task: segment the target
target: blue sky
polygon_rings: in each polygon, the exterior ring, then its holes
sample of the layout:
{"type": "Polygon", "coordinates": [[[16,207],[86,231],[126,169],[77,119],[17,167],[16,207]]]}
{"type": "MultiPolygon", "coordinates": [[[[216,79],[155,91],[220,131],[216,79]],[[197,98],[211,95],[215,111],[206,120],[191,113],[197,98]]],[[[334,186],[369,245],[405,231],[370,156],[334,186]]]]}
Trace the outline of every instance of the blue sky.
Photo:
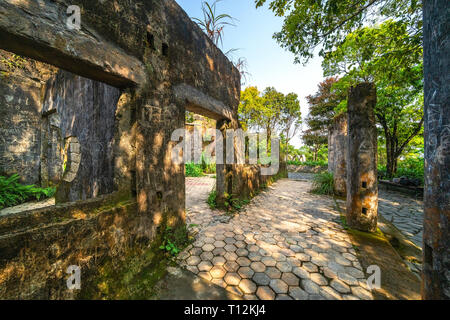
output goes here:
{"type": "MultiPolygon", "coordinates": [[[[226,27],[223,40],[223,51],[226,52],[230,49],[235,48],[241,49],[234,54],[236,58],[245,57],[248,63],[248,70],[250,74],[247,85],[257,86],[260,91],[269,86],[273,86],[279,91],[286,94],[292,92],[297,93],[300,99],[303,117],[307,115],[308,107],[305,97],[316,92],[318,83],[323,80],[323,73],[321,67],[321,60],[318,56],[309,61],[308,65],[294,64],[294,55],[284,50],[272,37],[274,33],[281,30],[283,18],[277,17],[269,10],[267,4],[262,8],[256,9],[253,0],[223,0],[217,4],[217,13],[227,13],[237,20],[234,27],[230,26],[226,27]]],[[[201,6],[202,0],[175,0],[185,10],[190,17],[202,18],[201,6]]],[[[298,137],[294,142],[296,146],[302,145],[298,137]]]]}

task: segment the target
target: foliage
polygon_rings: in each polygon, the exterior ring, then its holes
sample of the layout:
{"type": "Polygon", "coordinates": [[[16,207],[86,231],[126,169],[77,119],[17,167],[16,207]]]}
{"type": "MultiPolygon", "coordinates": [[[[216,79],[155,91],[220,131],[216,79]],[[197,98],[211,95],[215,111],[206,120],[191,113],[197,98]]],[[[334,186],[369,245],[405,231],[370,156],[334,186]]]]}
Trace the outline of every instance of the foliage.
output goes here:
{"type": "Polygon", "coordinates": [[[345,99],[345,95],[341,93],[337,93],[333,90],[333,86],[338,82],[338,77],[329,77],[318,85],[318,91],[313,95],[308,96],[307,98],[309,106],[309,114],[305,121],[308,127],[304,132],[302,136],[302,140],[312,154],[312,161],[319,161],[319,154],[322,149],[328,146],[328,128],[333,122],[334,117],[339,113],[336,111],[341,102],[345,99]]]}
{"type": "Polygon", "coordinates": [[[217,208],[217,200],[216,202],[217,196],[217,192],[214,188],[209,194],[207,200],[207,202],[210,208],[214,210],[215,209],[217,208]]]}
{"type": "Polygon", "coordinates": [[[416,0],[288,0],[255,0],[257,8],[269,1],[269,7],[277,16],[286,17],[281,31],[275,34],[274,38],[285,48],[294,53],[296,62],[307,62],[314,54],[317,49],[321,47],[319,55],[323,56],[326,52],[339,45],[348,34],[365,25],[371,24],[376,21],[381,21],[391,18],[398,21],[403,21],[408,27],[408,37],[402,45],[396,49],[401,54],[406,56],[411,48],[422,42],[422,0],[416,0]]]}
{"type": "MultiPolygon", "coordinates": [[[[416,158],[408,158],[399,162],[397,171],[392,178],[406,177],[410,179],[418,179],[423,186],[424,184],[424,159],[416,158]]],[[[388,179],[389,177],[387,171],[386,165],[380,165],[378,168],[378,177],[382,179],[388,179]]]]}
{"type": "Polygon", "coordinates": [[[202,153],[201,162],[201,168],[203,173],[206,174],[215,174],[216,172],[216,164],[206,157],[204,153],[202,153]]]}
{"type": "Polygon", "coordinates": [[[185,225],[184,225],[174,229],[168,226],[164,231],[162,237],[162,243],[159,249],[164,251],[173,257],[177,256],[181,251],[185,247],[188,245],[189,241],[188,233],[187,229],[185,225]]]}
{"type": "Polygon", "coordinates": [[[421,44],[411,48],[407,55],[399,49],[410,39],[407,29],[407,24],[400,21],[388,20],[379,26],[361,28],[348,35],[345,40],[333,51],[326,53],[323,65],[325,75],[345,74],[334,87],[338,91],[347,92],[349,87],[360,82],[374,82],[377,88],[377,102],[375,113],[377,120],[381,127],[386,147],[387,170],[389,176],[394,175],[397,169],[397,161],[414,137],[423,133],[423,73],[422,50],[421,44]]]}
{"type": "Polygon", "coordinates": [[[44,198],[48,198],[53,196],[56,190],[55,188],[41,188],[34,185],[23,185],[19,183],[20,177],[16,174],[9,177],[0,176],[0,209],[7,207],[15,206],[28,201],[35,200],[39,200],[44,198]]]}
{"type": "Polygon", "coordinates": [[[325,173],[320,173],[315,175],[314,178],[311,192],[316,194],[327,195],[334,195],[334,181],[333,174],[329,172],[323,172],[325,173]]]}
{"type": "Polygon", "coordinates": [[[202,2],[203,19],[193,18],[193,19],[203,30],[207,35],[214,43],[217,47],[219,44],[223,44],[223,38],[224,30],[225,26],[233,26],[234,24],[232,23],[233,19],[230,15],[226,14],[217,14],[216,9],[217,3],[222,0],[217,0],[210,4],[206,1],[202,2]]]}
{"type": "Polygon", "coordinates": [[[192,163],[186,163],[185,166],[186,177],[200,177],[204,176],[203,170],[201,165],[192,163]]]}
{"type": "Polygon", "coordinates": [[[269,145],[273,134],[279,131],[283,133],[285,137],[287,145],[290,139],[295,135],[301,124],[301,112],[300,103],[296,94],[292,93],[285,95],[279,92],[274,87],[268,87],[262,93],[255,87],[247,87],[241,94],[241,102],[239,106],[239,119],[244,130],[252,129],[261,130],[265,130],[267,134],[267,145],[269,145]]]}

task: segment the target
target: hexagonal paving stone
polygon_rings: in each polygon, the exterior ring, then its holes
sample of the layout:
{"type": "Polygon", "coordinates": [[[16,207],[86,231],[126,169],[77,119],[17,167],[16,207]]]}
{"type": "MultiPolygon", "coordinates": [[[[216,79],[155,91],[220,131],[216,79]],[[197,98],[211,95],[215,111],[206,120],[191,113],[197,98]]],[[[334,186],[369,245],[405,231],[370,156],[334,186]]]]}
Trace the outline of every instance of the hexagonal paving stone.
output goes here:
{"type": "Polygon", "coordinates": [[[287,258],[284,254],[280,253],[275,253],[272,255],[274,259],[278,262],[283,262],[287,260],[287,258]]]}
{"type": "Polygon", "coordinates": [[[348,287],[345,283],[338,279],[333,279],[329,285],[337,291],[344,294],[347,293],[348,293],[351,291],[349,285],[348,287]]]}
{"type": "Polygon", "coordinates": [[[227,286],[226,282],[221,278],[219,279],[215,279],[211,280],[212,283],[223,288],[226,288],[227,286]]]}
{"type": "Polygon", "coordinates": [[[190,254],[194,256],[198,256],[203,252],[201,248],[192,248],[189,252],[190,254]]]}
{"type": "Polygon", "coordinates": [[[248,251],[251,252],[257,252],[261,249],[256,245],[249,245],[248,247],[248,251]]]}
{"type": "Polygon", "coordinates": [[[352,287],[351,290],[353,295],[354,295],[361,299],[366,300],[372,300],[373,298],[372,294],[368,291],[360,287],[352,287]]]}
{"type": "Polygon", "coordinates": [[[241,248],[240,248],[237,251],[236,249],[236,253],[238,256],[245,257],[250,253],[245,249],[241,248]]]}
{"type": "Polygon", "coordinates": [[[210,244],[204,244],[206,245],[202,246],[202,250],[206,252],[213,251],[215,249],[214,245],[210,244]]]}
{"type": "Polygon", "coordinates": [[[293,300],[289,295],[285,294],[278,294],[275,300],[293,300]]]}
{"type": "Polygon", "coordinates": [[[320,295],[322,295],[325,299],[330,300],[341,300],[342,298],[342,296],[332,288],[328,286],[322,286],[320,290],[320,295]]]}
{"type": "Polygon", "coordinates": [[[229,231],[227,232],[225,232],[224,235],[229,238],[233,238],[235,235],[233,232],[229,231]]]}
{"type": "Polygon", "coordinates": [[[233,261],[227,261],[229,262],[225,263],[224,268],[229,272],[235,272],[239,269],[240,265],[233,261]]]}
{"type": "Polygon", "coordinates": [[[287,262],[278,262],[276,265],[277,268],[282,272],[291,272],[292,270],[292,266],[287,262]]]}
{"type": "Polygon", "coordinates": [[[199,272],[198,268],[196,267],[198,266],[187,266],[186,269],[191,272],[195,274],[198,274],[199,272]]]}
{"type": "Polygon", "coordinates": [[[275,293],[280,294],[287,293],[288,291],[288,285],[282,280],[278,279],[274,279],[270,281],[269,285],[275,293]]]}
{"type": "Polygon", "coordinates": [[[238,286],[241,280],[240,276],[236,273],[232,273],[230,272],[225,275],[224,280],[228,285],[233,286],[238,286]]]}
{"type": "Polygon", "coordinates": [[[265,272],[271,279],[277,279],[281,278],[281,273],[277,268],[273,267],[268,267],[265,272]]]}
{"type": "Polygon", "coordinates": [[[200,257],[203,261],[209,261],[213,259],[214,255],[212,252],[205,252],[201,254],[200,257]]]}
{"type": "Polygon", "coordinates": [[[192,256],[190,257],[186,260],[186,261],[188,265],[192,266],[196,266],[201,262],[201,258],[197,256],[192,256]]]}
{"type": "Polygon", "coordinates": [[[262,263],[268,267],[272,267],[276,266],[277,263],[276,260],[271,257],[263,257],[261,260],[262,263]]]}
{"type": "Polygon", "coordinates": [[[302,268],[311,273],[318,272],[318,267],[312,263],[311,262],[307,262],[302,264],[302,268]]]}
{"type": "Polygon", "coordinates": [[[259,252],[251,252],[249,253],[248,254],[248,258],[253,262],[257,262],[262,260],[262,257],[257,253],[259,252]]]}
{"type": "Polygon", "coordinates": [[[213,254],[216,256],[223,256],[226,252],[227,251],[223,248],[216,248],[213,250],[213,254]]]}
{"type": "Polygon", "coordinates": [[[264,285],[269,285],[271,279],[267,274],[263,273],[255,273],[253,276],[253,281],[259,285],[266,286],[264,285]]]}
{"type": "Polygon", "coordinates": [[[243,296],[243,294],[241,290],[236,286],[232,286],[228,285],[226,288],[226,290],[233,294],[240,296],[243,296]]]}
{"type": "Polygon", "coordinates": [[[299,287],[290,287],[289,290],[289,295],[295,300],[307,300],[309,296],[308,293],[307,293],[299,287]]]}
{"type": "Polygon", "coordinates": [[[246,267],[250,266],[251,262],[248,258],[244,257],[240,257],[235,261],[241,266],[246,267]]]}
{"type": "Polygon", "coordinates": [[[257,285],[252,281],[248,279],[244,279],[239,283],[239,287],[244,294],[251,294],[255,293],[257,289],[257,285]]]}
{"type": "Polygon", "coordinates": [[[231,244],[227,244],[224,248],[227,252],[235,252],[237,250],[236,246],[235,246],[231,244]]]}
{"type": "Polygon", "coordinates": [[[212,264],[215,266],[222,266],[226,263],[226,259],[224,257],[220,256],[217,256],[212,259],[212,264]]]}
{"type": "Polygon", "coordinates": [[[281,278],[284,282],[290,286],[299,286],[299,278],[292,273],[283,273],[281,278]]]}
{"type": "Polygon", "coordinates": [[[227,238],[223,241],[227,244],[233,244],[237,241],[233,238],[229,238],[231,237],[227,238]]]}
{"type": "Polygon", "coordinates": [[[226,243],[223,241],[216,241],[213,243],[216,248],[221,248],[225,247],[226,243]]]}
{"type": "Polygon", "coordinates": [[[218,241],[222,241],[227,237],[222,234],[217,234],[213,237],[218,241]]]}
{"type": "Polygon", "coordinates": [[[253,274],[254,276],[254,272],[251,268],[247,267],[242,267],[238,270],[238,274],[242,277],[240,278],[247,279],[252,278],[253,274]]]}
{"type": "Polygon", "coordinates": [[[225,277],[226,271],[222,266],[215,266],[209,271],[212,277],[216,279],[225,277]]]}
{"type": "Polygon", "coordinates": [[[212,277],[209,272],[201,272],[197,274],[199,275],[198,276],[204,279],[204,280],[211,281],[212,279],[212,277]]]}
{"type": "Polygon", "coordinates": [[[213,244],[216,240],[214,238],[206,237],[208,238],[204,238],[203,240],[205,243],[206,244],[213,244]]]}
{"type": "Polygon", "coordinates": [[[317,284],[310,280],[301,280],[302,286],[307,293],[311,295],[318,295],[320,291],[320,287],[317,284]]]}
{"type": "Polygon", "coordinates": [[[228,261],[234,261],[239,257],[233,252],[227,252],[224,254],[224,258],[228,261]]]}
{"type": "Polygon", "coordinates": [[[261,262],[252,262],[250,266],[255,272],[264,272],[266,270],[266,266],[261,262]]]}
{"type": "Polygon", "coordinates": [[[324,286],[328,284],[328,282],[321,274],[317,273],[311,273],[310,276],[311,280],[320,286],[324,286]]]}
{"type": "Polygon", "coordinates": [[[210,271],[213,266],[211,263],[212,262],[206,261],[202,261],[198,266],[199,271],[204,272],[206,272],[210,271]]]}
{"type": "Polygon", "coordinates": [[[266,286],[259,286],[256,292],[257,297],[262,300],[274,300],[276,296],[276,295],[270,287],[266,286]]]}

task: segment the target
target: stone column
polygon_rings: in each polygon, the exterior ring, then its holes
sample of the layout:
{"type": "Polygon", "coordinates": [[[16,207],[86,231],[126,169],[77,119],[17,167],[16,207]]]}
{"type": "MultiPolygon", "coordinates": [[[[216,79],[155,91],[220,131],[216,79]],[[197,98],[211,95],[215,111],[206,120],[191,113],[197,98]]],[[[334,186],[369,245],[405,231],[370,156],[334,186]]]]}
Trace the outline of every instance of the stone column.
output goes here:
{"type": "Polygon", "coordinates": [[[350,227],[359,230],[369,232],[375,232],[377,228],[378,200],[377,171],[377,132],[375,124],[374,108],[376,104],[376,89],[372,83],[363,83],[351,88],[350,87],[348,101],[348,142],[347,165],[347,222],[350,227]]]}
{"type": "Polygon", "coordinates": [[[447,0],[424,1],[424,66],[425,88],[425,189],[424,200],[425,206],[423,258],[422,293],[423,299],[450,299],[450,162],[450,114],[449,104],[450,82],[448,70],[450,69],[450,41],[448,31],[450,27],[449,17],[450,13],[450,8],[447,0]]]}
{"type": "Polygon", "coordinates": [[[329,160],[329,170],[334,176],[334,190],[336,194],[342,196],[346,196],[347,192],[346,190],[347,176],[346,164],[347,148],[347,114],[343,114],[335,118],[333,125],[329,129],[329,151],[329,156],[331,153],[331,161],[329,160]]]}
{"type": "MultiPolygon", "coordinates": [[[[222,164],[216,163],[216,188],[217,196],[216,201],[218,206],[223,206],[225,202],[224,194],[227,193],[231,194],[232,174],[231,165],[226,165],[226,145],[227,147],[226,138],[226,130],[230,128],[230,120],[217,120],[216,128],[222,132],[223,142],[222,159],[222,164]]],[[[216,151],[217,158],[221,157],[220,156],[217,150],[216,151]]]]}

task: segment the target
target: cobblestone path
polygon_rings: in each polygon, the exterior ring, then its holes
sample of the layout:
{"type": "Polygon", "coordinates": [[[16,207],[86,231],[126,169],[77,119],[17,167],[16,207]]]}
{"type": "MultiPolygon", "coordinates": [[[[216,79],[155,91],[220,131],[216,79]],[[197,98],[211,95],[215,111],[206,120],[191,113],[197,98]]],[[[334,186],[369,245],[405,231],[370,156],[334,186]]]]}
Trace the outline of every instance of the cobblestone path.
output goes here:
{"type": "Polygon", "coordinates": [[[246,299],[294,299],[298,300],[315,299],[372,299],[372,295],[367,288],[365,276],[348,236],[339,223],[339,215],[334,209],[333,198],[317,196],[308,193],[311,184],[305,181],[281,180],[253,199],[243,212],[232,217],[211,211],[205,202],[208,192],[206,177],[199,187],[203,196],[190,194],[197,188],[188,181],[187,193],[188,223],[194,223],[197,230],[196,241],[179,255],[180,265],[202,278],[246,299]],[[199,201],[192,201],[193,197],[199,201]]]}

